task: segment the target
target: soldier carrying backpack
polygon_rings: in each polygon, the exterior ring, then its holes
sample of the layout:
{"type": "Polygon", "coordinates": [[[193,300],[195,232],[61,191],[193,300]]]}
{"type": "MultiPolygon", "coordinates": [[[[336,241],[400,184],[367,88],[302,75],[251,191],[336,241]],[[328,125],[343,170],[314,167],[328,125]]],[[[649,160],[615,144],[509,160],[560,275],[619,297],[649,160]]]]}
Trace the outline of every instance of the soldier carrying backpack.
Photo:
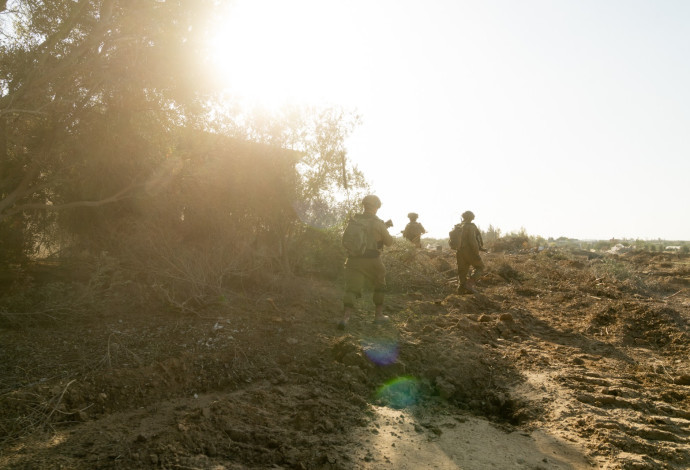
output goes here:
{"type": "Polygon", "coordinates": [[[386,286],[386,271],[380,256],[384,246],[391,246],[394,238],[388,233],[388,227],[393,226],[391,221],[384,222],[376,216],[378,210],[381,206],[381,200],[376,195],[368,195],[363,198],[362,203],[364,209],[363,213],[354,215],[348,223],[343,235],[342,243],[348,255],[345,265],[345,286],[343,319],[337,324],[340,329],[344,329],[348,324],[356,299],[361,297],[364,284],[369,282],[373,287],[373,300],[375,307],[375,323],[383,323],[389,320],[383,313],[383,303],[386,286]]]}
{"type": "Polygon", "coordinates": [[[467,211],[462,214],[462,222],[454,227],[449,234],[449,245],[451,249],[458,250],[456,254],[458,278],[458,294],[466,294],[474,291],[475,282],[481,275],[485,267],[478,251],[486,251],[483,247],[483,242],[480,231],[473,222],[475,216],[471,211],[467,211]],[[473,272],[469,279],[467,277],[471,266],[473,268],[473,272]]]}
{"type": "Polygon", "coordinates": [[[417,222],[418,214],[412,212],[407,215],[410,221],[406,226],[402,233],[404,238],[414,244],[417,248],[421,248],[421,235],[427,232],[426,231],[421,223],[417,222]]]}

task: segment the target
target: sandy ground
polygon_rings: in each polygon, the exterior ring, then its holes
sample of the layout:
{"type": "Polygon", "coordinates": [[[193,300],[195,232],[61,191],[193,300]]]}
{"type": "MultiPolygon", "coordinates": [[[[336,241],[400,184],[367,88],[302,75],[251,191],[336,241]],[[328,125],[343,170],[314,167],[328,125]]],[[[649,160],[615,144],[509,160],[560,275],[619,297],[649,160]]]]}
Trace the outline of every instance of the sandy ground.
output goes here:
{"type": "Polygon", "coordinates": [[[119,309],[117,301],[132,294],[108,291],[114,302],[110,307],[84,315],[42,316],[0,315],[0,469],[107,468],[234,469],[257,468],[335,469],[420,468],[459,469],[690,469],[690,258],[668,254],[607,255],[576,252],[485,254],[488,270],[477,295],[454,295],[453,254],[400,250],[386,253],[390,290],[386,304],[390,325],[372,325],[371,300],[365,297],[346,332],[334,328],[340,313],[340,284],[295,278],[280,289],[244,293],[200,316],[165,310],[119,309]]]}
{"type": "Polygon", "coordinates": [[[487,420],[464,414],[450,416],[435,414],[422,418],[412,416],[404,411],[383,407],[375,407],[376,415],[367,431],[357,433],[355,440],[361,441],[361,449],[355,453],[360,468],[386,468],[407,470],[424,468],[445,470],[466,469],[572,469],[590,469],[596,466],[585,457],[586,450],[541,431],[528,433],[515,430],[508,431],[497,427],[487,420]]]}

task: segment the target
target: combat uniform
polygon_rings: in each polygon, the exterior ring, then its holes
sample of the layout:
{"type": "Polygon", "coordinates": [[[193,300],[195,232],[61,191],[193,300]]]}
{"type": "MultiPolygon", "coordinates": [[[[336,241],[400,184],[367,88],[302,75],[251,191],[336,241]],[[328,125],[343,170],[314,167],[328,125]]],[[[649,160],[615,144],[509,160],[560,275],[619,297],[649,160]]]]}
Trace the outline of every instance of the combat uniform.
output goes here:
{"type": "Polygon", "coordinates": [[[427,232],[426,231],[421,223],[414,221],[410,221],[406,226],[403,232],[403,237],[413,243],[417,248],[421,248],[421,235],[427,232]]]}
{"type": "Polygon", "coordinates": [[[353,308],[356,298],[361,297],[365,282],[370,283],[374,288],[373,301],[376,306],[382,305],[386,288],[385,267],[380,256],[384,246],[390,246],[393,242],[393,237],[389,234],[385,223],[375,215],[364,213],[353,216],[360,220],[366,220],[369,225],[371,237],[367,244],[367,248],[363,256],[348,256],[345,265],[345,292],[343,300],[343,306],[353,308]]]}
{"type": "Polygon", "coordinates": [[[466,289],[467,277],[470,267],[475,269],[470,279],[474,280],[480,277],[485,267],[478,251],[483,248],[483,243],[480,231],[474,223],[466,221],[461,224],[462,228],[460,246],[456,253],[459,289],[466,289]]]}

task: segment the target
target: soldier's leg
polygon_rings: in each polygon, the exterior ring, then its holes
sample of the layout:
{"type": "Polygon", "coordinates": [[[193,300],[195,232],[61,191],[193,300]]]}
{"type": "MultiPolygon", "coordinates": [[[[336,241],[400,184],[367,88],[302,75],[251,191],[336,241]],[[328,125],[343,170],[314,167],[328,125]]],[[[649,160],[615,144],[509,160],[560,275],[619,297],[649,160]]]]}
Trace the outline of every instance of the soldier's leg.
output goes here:
{"type": "Polygon", "coordinates": [[[465,287],[466,280],[468,272],[469,272],[470,264],[466,261],[464,257],[459,250],[456,257],[457,262],[458,284],[458,288],[461,289],[465,287]]]}
{"type": "Polygon", "coordinates": [[[482,261],[478,254],[470,263],[473,268],[473,272],[466,284],[466,288],[473,290],[476,284],[476,280],[482,275],[485,268],[485,266],[482,261]]]}
{"type": "Polygon", "coordinates": [[[384,264],[380,258],[371,259],[370,274],[370,278],[372,282],[374,290],[373,296],[373,300],[375,307],[375,321],[380,322],[387,321],[388,317],[383,314],[383,307],[385,295],[387,287],[385,277],[386,273],[384,264]]]}
{"type": "Polygon", "coordinates": [[[354,308],[356,299],[361,297],[361,293],[365,278],[362,272],[354,264],[352,260],[348,260],[348,264],[345,269],[345,292],[343,298],[343,318],[338,325],[341,327],[345,327],[349,321],[352,312],[354,308]]]}
{"type": "Polygon", "coordinates": [[[472,280],[477,280],[483,273],[485,269],[485,266],[478,254],[476,258],[476,259],[473,260],[471,264],[473,268],[473,272],[471,276],[472,280]]]}

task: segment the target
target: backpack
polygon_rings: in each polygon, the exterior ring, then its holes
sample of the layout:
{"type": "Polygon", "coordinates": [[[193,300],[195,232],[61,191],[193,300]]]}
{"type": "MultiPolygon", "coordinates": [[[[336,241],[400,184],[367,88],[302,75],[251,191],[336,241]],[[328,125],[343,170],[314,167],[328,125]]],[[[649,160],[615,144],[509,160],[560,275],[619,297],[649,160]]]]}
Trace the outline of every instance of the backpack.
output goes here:
{"type": "Polygon", "coordinates": [[[463,229],[462,224],[456,224],[453,228],[449,233],[449,245],[450,249],[454,250],[458,250],[461,245],[461,240],[463,229]]]}
{"type": "Polygon", "coordinates": [[[344,231],[342,241],[342,245],[345,249],[348,255],[354,257],[360,257],[364,255],[370,245],[369,241],[372,237],[370,234],[370,225],[369,220],[352,217],[349,221],[344,231]]]}
{"type": "Polygon", "coordinates": [[[420,238],[423,233],[423,229],[421,224],[417,222],[408,223],[403,232],[403,237],[408,240],[412,241],[420,238]]]}

